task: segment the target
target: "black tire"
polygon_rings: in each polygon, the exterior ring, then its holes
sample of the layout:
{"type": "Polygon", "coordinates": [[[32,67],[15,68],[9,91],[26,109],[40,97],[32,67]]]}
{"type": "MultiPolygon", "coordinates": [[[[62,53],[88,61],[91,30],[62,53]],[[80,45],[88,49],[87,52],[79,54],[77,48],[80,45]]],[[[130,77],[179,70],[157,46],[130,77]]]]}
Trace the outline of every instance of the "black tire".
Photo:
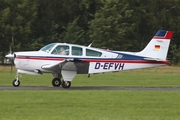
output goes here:
{"type": "Polygon", "coordinates": [[[70,88],[71,85],[71,81],[62,81],[62,87],[65,88],[70,88]]]}
{"type": "Polygon", "coordinates": [[[12,84],[14,87],[18,87],[20,85],[20,81],[15,79],[16,80],[13,80],[12,84]]]}
{"type": "Polygon", "coordinates": [[[59,78],[54,78],[52,81],[52,85],[55,87],[59,87],[61,84],[61,82],[59,78]]]}

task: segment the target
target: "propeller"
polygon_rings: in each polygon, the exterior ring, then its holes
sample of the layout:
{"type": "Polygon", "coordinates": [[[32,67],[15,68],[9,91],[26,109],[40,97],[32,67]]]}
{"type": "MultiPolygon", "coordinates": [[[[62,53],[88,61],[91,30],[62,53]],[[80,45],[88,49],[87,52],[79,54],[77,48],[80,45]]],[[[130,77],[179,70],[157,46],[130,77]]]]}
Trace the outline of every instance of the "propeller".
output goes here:
{"type": "Polygon", "coordinates": [[[11,75],[12,73],[13,64],[14,58],[14,54],[12,52],[11,46],[10,44],[10,48],[9,52],[5,57],[10,61],[11,67],[11,75]]]}
{"type": "Polygon", "coordinates": [[[10,44],[9,48],[9,52],[5,57],[10,61],[11,65],[11,73],[12,75],[12,71],[14,62],[14,52],[13,54],[11,46],[14,46],[14,42],[13,37],[12,35],[12,45],[10,44]]]}
{"type": "MultiPolygon", "coordinates": [[[[10,59],[11,65],[11,75],[12,73],[13,63],[14,59],[14,55],[13,54],[13,58],[10,59]]],[[[12,56],[13,53],[12,52],[11,45],[10,47],[10,53],[12,56]]]]}

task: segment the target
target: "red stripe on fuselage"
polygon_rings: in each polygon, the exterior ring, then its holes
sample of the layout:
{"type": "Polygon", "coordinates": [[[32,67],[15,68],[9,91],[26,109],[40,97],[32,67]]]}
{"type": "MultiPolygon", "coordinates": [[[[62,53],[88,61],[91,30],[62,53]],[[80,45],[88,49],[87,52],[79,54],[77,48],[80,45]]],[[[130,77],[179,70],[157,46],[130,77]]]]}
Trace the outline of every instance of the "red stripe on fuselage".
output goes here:
{"type": "MultiPolygon", "coordinates": [[[[128,63],[143,64],[169,64],[169,62],[167,61],[152,61],[148,60],[150,61],[146,60],[121,60],[111,59],[113,60],[107,59],[85,59],[81,58],[82,61],[85,62],[106,62],[121,63],[128,63]]],[[[65,58],[61,58],[47,57],[37,57],[21,56],[16,56],[16,59],[20,59],[31,60],[48,60],[57,61],[61,61],[65,60],[65,58]]]]}
{"type": "Polygon", "coordinates": [[[155,61],[141,60],[82,60],[85,62],[107,62],[111,63],[109,62],[118,63],[131,63],[144,64],[169,64],[169,62],[167,61],[155,61]]]}
{"type": "Polygon", "coordinates": [[[21,56],[16,56],[16,59],[20,59],[33,60],[49,60],[58,61],[62,61],[66,58],[57,58],[43,57],[35,57],[21,56]]]}

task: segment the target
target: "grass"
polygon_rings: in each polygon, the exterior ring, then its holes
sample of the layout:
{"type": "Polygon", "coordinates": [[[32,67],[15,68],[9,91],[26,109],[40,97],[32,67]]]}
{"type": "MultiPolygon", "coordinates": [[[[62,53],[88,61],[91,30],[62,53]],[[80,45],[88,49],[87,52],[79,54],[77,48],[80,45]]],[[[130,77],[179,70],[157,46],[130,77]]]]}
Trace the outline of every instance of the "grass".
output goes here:
{"type": "MultiPolygon", "coordinates": [[[[76,75],[72,82],[72,86],[125,86],[144,87],[179,87],[180,85],[180,79],[179,81],[180,75],[180,67],[164,66],[163,67],[153,68],[135,70],[116,72],[117,73],[94,74],[89,78],[85,75],[76,75]]],[[[23,74],[21,78],[20,76],[21,86],[53,86],[51,85],[52,75],[50,74],[45,74],[41,76],[25,75],[23,74]]],[[[13,73],[11,75],[10,72],[10,67],[0,67],[0,75],[1,79],[0,82],[0,86],[12,86],[12,81],[15,77],[15,69],[13,69],[13,73]]]]}
{"type": "MultiPolygon", "coordinates": [[[[89,91],[67,90],[60,91],[54,90],[38,90],[34,91],[28,90],[0,90],[0,120],[44,120],[60,120],[105,120],[180,120],[180,104],[179,100],[180,96],[179,91],[102,91],[89,91]]],[[[126,86],[149,87],[179,87],[180,85],[179,75],[180,67],[173,67],[167,66],[163,67],[126,71],[122,71],[118,73],[110,73],[93,75],[89,78],[87,78],[87,75],[77,75],[72,82],[72,86],[126,86]]],[[[52,75],[46,74],[42,76],[23,75],[21,78],[21,86],[51,86],[52,75]]],[[[15,74],[15,69],[11,75],[8,67],[0,67],[0,86],[10,86],[15,74]]]]}
{"type": "Polygon", "coordinates": [[[36,119],[37,120],[49,120],[49,119],[53,120],[57,119],[66,120],[64,119],[71,120],[176,120],[180,119],[180,105],[179,101],[180,95],[178,91],[171,92],[165,91],[167,92],[161,91],[138,91],[140,92],[134,91],[0,91],[1,96],[0,103],[1,107],[0,112],[0,120],[32,120],[36,119]]]}

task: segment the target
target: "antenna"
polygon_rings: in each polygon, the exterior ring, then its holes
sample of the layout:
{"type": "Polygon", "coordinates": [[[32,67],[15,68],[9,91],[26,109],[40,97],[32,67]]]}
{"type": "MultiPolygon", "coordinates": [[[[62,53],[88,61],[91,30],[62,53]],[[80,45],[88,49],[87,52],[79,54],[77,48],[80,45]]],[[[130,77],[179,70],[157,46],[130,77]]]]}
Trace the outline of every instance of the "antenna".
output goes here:
{"type": "Polygon", "coordinates": [[[94,42],[96,40],[93,40],[91,44],[90,43],[88,47],[92,47],[91,46],[94,42]]]}

